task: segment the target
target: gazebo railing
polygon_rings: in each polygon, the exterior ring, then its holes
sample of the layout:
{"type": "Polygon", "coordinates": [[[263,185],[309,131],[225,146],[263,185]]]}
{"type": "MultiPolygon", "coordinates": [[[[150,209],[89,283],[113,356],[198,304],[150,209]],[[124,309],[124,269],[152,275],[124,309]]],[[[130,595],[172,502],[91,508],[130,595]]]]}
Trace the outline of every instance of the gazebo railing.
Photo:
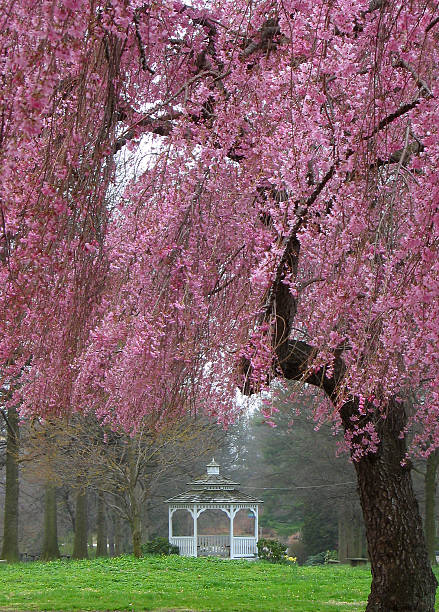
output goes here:
{"type": "MultiPolygon", "coordinates": [[[[230,537],[227,535],[198,535],[197,540],[197,556],[213,556],[230,557],[230,537]]],[[[256,538],[251,536],[243,537],[234,537],[233,538],[233,558],[253,557],[257,555],[257,547],[256,538]]],[[[194,540],[193,536],[171,536],[170,543],[179,547],[180,555],[185,556],[195,556],[194,544],[194,540]]]]}
{"type": "Polygon", "coordinates": [[[170,543],[179,547],[179,554],[183,556],[195,556],[194,545],[194,538],[191,536],[174,536],[170,538],[170,543]]]}
{"type": "Polygon", "coordinates": [[[201,556],[212,555],[230,557],[230,537],[227,535],[199,535],[197,539],[198,549],[198,555],[201,556]]]}
{"type": "Polygon", "coordinates": [[[234,557],[253,557],[257,555],[257,543],[255,537],[249,536],[251,537],[233,537],[233,549],[234,557]]]}

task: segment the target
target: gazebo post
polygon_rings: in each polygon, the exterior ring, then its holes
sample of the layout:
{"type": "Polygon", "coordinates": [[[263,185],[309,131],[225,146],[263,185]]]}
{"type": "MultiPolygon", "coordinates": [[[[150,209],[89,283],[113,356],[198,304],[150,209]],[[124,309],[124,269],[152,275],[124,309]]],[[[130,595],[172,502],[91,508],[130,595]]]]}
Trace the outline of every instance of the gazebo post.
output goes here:
{"type": "Polygon", "coordinates": [[[197,504],[194,504],[193,515],[193,527],[194,547],[194,556],[197,557],[197,536],[198,538],[197,531],[197,504]]]}
{"type": "Polygon", "coordinates": [[[230,507],[230,558],[233,559],[234,557],[234,509],[232,504],[230,507]]]}
{"type": "Polygon", "coordinates": [[[258,506],[256,506],[255,511],[255,536],[256,544],[257,546],[258,538],[258,506]]]}
{"type": "Polygon", "coordinates": [[[173,536],[172,521],[172,516],[173,512],[171,510],[171,506],[169,506],[168,519],[168,530],[169,536],[168,535],[169,542],[173,536]]]}

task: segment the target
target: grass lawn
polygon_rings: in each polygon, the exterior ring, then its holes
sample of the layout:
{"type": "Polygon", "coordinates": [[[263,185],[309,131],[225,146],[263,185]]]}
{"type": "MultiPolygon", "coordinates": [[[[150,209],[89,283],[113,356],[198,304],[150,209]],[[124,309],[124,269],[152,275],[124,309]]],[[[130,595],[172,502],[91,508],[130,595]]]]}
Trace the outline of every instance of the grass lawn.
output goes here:
{"type": "Polygon", "coordinates": [[[273,612],[293,610],[299,612],[343,612],[364,610],[370,585],[370,572],[368,568],[352,568],[345,566],[332,566],[302,567],[270,564],[262,561],[254,562],[222,560],[214,558],[148,557],[138,560],[128,555],[118,558],[89,561],[67,561],[23,563],[0,566],[0,611],[63,610],[134,610],[255,611],[273,612]]]}

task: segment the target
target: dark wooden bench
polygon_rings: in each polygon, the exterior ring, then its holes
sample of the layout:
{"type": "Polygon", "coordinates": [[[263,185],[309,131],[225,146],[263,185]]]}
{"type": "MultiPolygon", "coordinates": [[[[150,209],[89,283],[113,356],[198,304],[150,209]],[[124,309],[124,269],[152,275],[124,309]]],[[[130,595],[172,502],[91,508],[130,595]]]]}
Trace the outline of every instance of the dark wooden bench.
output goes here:
{"type": "Polygon", "coordinates": [[[367,558],[363,558],[357,557],[355,558],[347,558],[347,559],[350,563],[350,565],[354,567],[357,566],[361,565],[365,565],[368,563],[368,559],[367,558]]]}

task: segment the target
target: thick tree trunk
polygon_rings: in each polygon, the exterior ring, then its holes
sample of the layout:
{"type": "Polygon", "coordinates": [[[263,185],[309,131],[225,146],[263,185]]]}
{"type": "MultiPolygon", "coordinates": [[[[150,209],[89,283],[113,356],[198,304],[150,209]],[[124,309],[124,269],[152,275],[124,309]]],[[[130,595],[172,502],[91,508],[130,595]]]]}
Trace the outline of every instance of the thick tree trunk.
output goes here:
{"type": "Polygon", "coordinates": [[[1,558],[11,562],[19,561],[18,530],[19,506],[19,468],[18,464],[19,442],[19,419],[17,411],[15,407],[9,407],[7,417],[6,468],[5,498],[4,513],[4,528],[1,558]]]}
{"type": "MultiPolygon", "coordinates": [[[[366,612],[434,612],[434,602],[437,583],[429,562],[418,504],[414,494],[409,466],[403,464],[406,453],[406,445],[400,434],[406,422],[403,406],[395,402],[390,402],[386,418],[378,419],[375,425],[380,439],[378,451],[367,455],[354,462],[357,475],[360,499],[366,530],[369,556],[371,563],[372,583],[366,612]]],[[[355,408],[355,402],[343,409],[342,414],[345,429],[352,429],[351,417],[355,408]]]]}
{"type": "Polygon", "coordinates": [[[439,449],[436,449],[428,458],[426,463],[425,484],[425,521],[424,525],[425,529],[425,533],[428,555],[431,563],[436,565],[435,546],[436,533],[435,524],[435,508],[436,486],[436,478],[439,459],[439,449]]]}
{"type": "Polygon", "coordinates": [[[47,561],[60,558],[60,554],[58,545],[57,530],[57,517],[56,494],[56,488],[51,484],[46,484],[45,489],[44,523],[44,535],[42,552],[41,556],[42,560],[47,561]]]}
{"type": "Polygon", "coordinates": [[[88,559],[87,534],[88,528],[87,505],[87,499],[86,492],[78,490],[76,497],[76,510],[75,523],[74,546],[72,556],[75,559],[88,559]]]}
{"type": "Polygon", "coordinates": [[[107,545],[107,529],[105,513],[105,504],[104,495],[102,491],[98,491],[97,508],[97,534],[96,553],[96,557],[108,556],[107,545]]]}

